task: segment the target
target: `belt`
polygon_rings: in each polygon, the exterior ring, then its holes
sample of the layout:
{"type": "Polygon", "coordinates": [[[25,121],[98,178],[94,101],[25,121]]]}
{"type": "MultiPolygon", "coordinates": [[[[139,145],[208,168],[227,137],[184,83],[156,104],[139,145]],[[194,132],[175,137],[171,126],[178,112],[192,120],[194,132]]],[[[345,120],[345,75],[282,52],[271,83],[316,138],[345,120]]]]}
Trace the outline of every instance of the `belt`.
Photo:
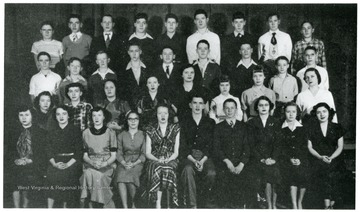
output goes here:
{"type": "Polygon", "coordinates": [[[59,153],[61,154],[57,154],[57,156],[72,156],[75,154],[73,153],[59,153]]]}

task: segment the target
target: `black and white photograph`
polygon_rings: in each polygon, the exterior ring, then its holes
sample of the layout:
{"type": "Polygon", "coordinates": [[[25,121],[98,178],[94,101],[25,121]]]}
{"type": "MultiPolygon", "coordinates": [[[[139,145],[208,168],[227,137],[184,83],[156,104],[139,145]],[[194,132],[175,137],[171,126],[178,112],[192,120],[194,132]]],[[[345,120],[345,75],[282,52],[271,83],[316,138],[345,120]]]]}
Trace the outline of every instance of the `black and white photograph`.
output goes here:
{"type": "Polygon", "coordinates": [[[58,208],[81,209],[85,208],[162,209],[342,209],[356,210],[356,172],[357,58],[358,4],[354,2],[301,3],[241,2],[196,2],[192,3],[158,2],[154,3],[113,1],[91,2],[3,3],[4,68],[3,75],[3,121],[2,176],[3,208],[58,208]]]}

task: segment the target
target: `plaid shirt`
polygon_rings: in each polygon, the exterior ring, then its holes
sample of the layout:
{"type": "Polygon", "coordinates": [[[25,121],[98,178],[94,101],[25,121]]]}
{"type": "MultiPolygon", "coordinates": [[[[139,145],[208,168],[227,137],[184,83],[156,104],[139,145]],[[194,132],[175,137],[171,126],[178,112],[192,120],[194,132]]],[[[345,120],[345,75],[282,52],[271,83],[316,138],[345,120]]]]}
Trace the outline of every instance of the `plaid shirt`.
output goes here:
{"type": "Polygon", "coordinates": [[[325,48],[323,41],[322,41],[318,39],[314,38],[309,42],[308,43],[303,40],[297,41],[294,46],[292,52],[292,65],[293,73],[295,73],[306,65],[303,55],[304,55],[305,48],[308,46],[314,46],[317,50],[318,57],[317,58],[317,65],[319,65],[326,69],[326,65],[325,48]]]}
{"type": "Polygon", "coordinates": [[[73,117],[73,124],[76,126],[80,127],[80,128],[82,131],[89,127],[90,125],[91,116],[90,111],[93,108],[91,104],[84,102],[80,102],[75,108],[71,103],[65,104],[68,106],[72,109],[73,117]]]}

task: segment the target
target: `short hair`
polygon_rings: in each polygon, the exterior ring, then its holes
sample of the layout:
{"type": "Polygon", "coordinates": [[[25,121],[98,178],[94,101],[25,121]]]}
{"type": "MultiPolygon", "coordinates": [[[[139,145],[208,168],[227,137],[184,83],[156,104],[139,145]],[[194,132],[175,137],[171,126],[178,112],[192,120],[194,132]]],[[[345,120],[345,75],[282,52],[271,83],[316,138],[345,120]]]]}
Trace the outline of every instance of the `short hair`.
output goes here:
{"type": "Polygon", "coordinates": [[[284,112],[285,115],[286,108],[292,106],[296,107],[296,112],[297,112],[296,116],[296,120],[300,120],[301,116],[301,112],[300,107],[293,101],[292,101],[285,103],[286,104],[282,107],[282,111],[284,112]]]}
{"type": "Polygon", "coordinates": [[[56,119],[56,113],[57,109],[61,108],[62,109],[66,111],[67,111],[69,118],[69,122],[70,124],[70,120],[73,119],[73,111],[69,106],[65,105],[60,105],[58,106],[53,110],[52,117],[55,121],[56,119]]]}
{"type": "Polygon", "coordinates": [[[43,21],[40,26],[40,31],[44,25],[48,25],[52,28],[53,32],[55,30],[53,22],[49,21],[43,21]]]}
{"type": "Polygon", "coordinates": [[[165,22],[170,18],[176,19],[174,20],[177,22],[178,22],[178,18],[175,14],[171,13],[167,13],[169,14],[166,14],[165,18],[165,22]]]}
{"type": "Polygon", "coordinates": [[[39,60],[40,56],[44,56],[44,55],[48,57],[49,59],[49,61],[51,61],[51,57],[49,53],[43,51],[41,52],[37,55],[37,60],[39,60]]]}
{"type": "Polygon", "coordinates": [[[253,70],[253,74],[258,73],[264,73],[264,67],[261,65],[258,65],[254,66],[253,70]]]}
{"type": "Polygon", "coordinates": [[[131,42],[128,42],[127,46],[127,50],[129,50],[131,46],[137,46],[141,51],[141,47],[139,43],[140,42],[133,41],[129,41],[131,42]]]}
{"type": "Polygon", "coordinates": [[[81,83],[77,82],[73,83],[71,83],[67,85],[66,84],[65,90],[66,96],[69,100],[70,98],[68,95],[69,89],[74,87],[78,87],[83,94],[82,96],[84,96],[84,90],[85,90],[83,85],[81,83]]]}
{"type": "Polygon", "coordinates": [[[307,46],[304,51],[304,55],[307,50],[312,50],[316,52],[314,53],[317,53],[317,49],[313,46],[307,46]]]}
{"type": "Polygon", "coordinates": [[[16,109],[16,110],[19,116],[20,111],[21,112],[25,112],[29,110],[32,116],[33,116],[33,111],[34,113],[32,106],[28,104],[21,104],[17,106],[16,109]]]}
{"type": "Polygon", "coordinates": [[[101,50],[97,52],[95,56],[96,59],[98,55],[102,54],[106,54],[107,58],[109,58],[108,53],[106,51],[102,50],[101,50]]]}
{"type": "Polygon", "coordinates": [[[302,27],[305,23],[309,23],[313,29],[314,27],[314,26],[313,22],[309,21],[310,20],[306,20],[302,22],[300,26],[302,27]]]}
{"type": "Polygon", "coordinates": [[[236,19],[242,19],[246,21],[245,15],[241,12],[239,11],[237,12],[235,12],[232,17],[232,21],[234,21],[236,19]]]}
{"type": "Polygon", "coordinates": [[[285,60],[289,65],[289,61],[287,57],[283,56],[279,56],[275,61],[276,66],[280,60],[285,60]]]}
{"type": "Polygon", "coordinates": [[[324,102],[321,102],[319,103],[313,107],[313,108],[310,114],[315,117],[316,117],[316,113],[317,109],[321,107],[325,107],[328,111],[329,112],[329,116],[328,121],[330,121],[331,122],[336,112],[333,108],[331,108],[328,104],[324,102]]]}
{"type": "Polygon", "coordinates": [[[155,116],[157,121],[155,122],[158,122],[157,118],[157,114],[158,108],[163,107],[168,109],[168,113],[169,115],[168,119],[168,123],[173,123],[173,119],[175,115],[175,114],[172,109],[170,105],[165,103],[159,103],[156,107],[155,112],[155,116]]]}
{"type": "Polygon", "coordinates": [[[225,82],[229,82],[230,84],[230,80],[231,81],[229,76],[224,74],[220,76],[219,79],[219,84],[225,82]]]}
{"type": "Polygon", "coordinates": [[[202,99],[204,104],[206,104],[208,101],[207,97],[205,97],[205,95],[203,93],[199,92],[194,92],[190,95],[189,102],[190,104],[194,98],[200,98],[202,99]]]}
{"type": "Polygon", "coordinates": [[[208,17],[207,12],[205,10],[201,9],[197,9],[194,14],[194,19],[195,19],[197,15],[202,14],[204,14],[207,19],[208,17]]]}
{"type": "Polygon", "coordinates": [[[50,104],[49,109],[50,111],[54,106],[54,100],[50,92],[48,91],[44,91],[40,93],[39,92],[38,96],[35,97],[34,102],[34,108],[39,111],[40,111],[40,105],[39,107],[40,99],[43,96],[49,96],[50,100],[50,104]]]}
{"type": "Polygon", "coordinates": [[[223,103],[223,108],[225,108],[226,103],[230,102],[234,103],[236,108],[238,107],[238,106],[235,100],[231,98],[226,99],[223,103]]]}
{"type": "Polygon", "coordinates": [[[70,19],[73,18],[77,18],[81,24],[82,21],[81,16],[77,14],[70,14],[67,20],[68,20],[69,23],[70,21],[70,19]]]}
{"type": "Polygon", "coordinates": [[[186,69],[191,68],[194,70],[194,74],[195,74],[195,70],[193,65],[191,64],[186,64],[186,66],[185,64],[181,70],[181,76],[183,74],[186,69]]]}
{"type": "Polygon", "coordinates": [[[262,95],[264,96],[261,96],[257,99],[256,100],[254,104],[254,108],[257,113],[258,113],[258,106],[260,101],[263,100],[267,101],[269,104],[270,108],[269,109],[269,113],[274,107],[274,103],[272,103],[270,99],[266,96],[262,95]]]}
{"type": "Polygon", "coordinates": [[[135,110],[131,110],[127,112],[125,116],[124,125],[124,130],[128,131],[129,129],[128,119],[131,113],[132,114],[136,114],[138,116],[139,120],[139,124],[138,128],[140,128],[141,120],[140,114],[136,111],[135,110]]]}
{"type": "Polygon", "coordinates": [[[240,50],[242,45],[246,44],[250,45],[251,48],[253,48],[253,41],[250,40],[252,39],[246,38],[244,40],[243,38],[240,44],[239,49],[240,50]]]}
{"type": "Polygon", "coordinates": [[[104,14],[103,16],[102,14],[101,21],[103,21],[103,18],[106,17],[110,17],[113,23],[114,20],[112,15],[108,14],[104,14]]]}
{"type": "Polygon", "coordinates": [[[71,57],[68,62],[68,66],[70,66],[71,63],[75,61],[79,61],[81,68],[82,66],[82,60],[80,58],[76,57],[71,57]]]}
{"type": "Polygon", "coordinates": [[[314,71],[316,75],[318,80],[318,84],[322,83],[321,82],[321,76],[319,72],[316,68],[310,68],[306,69],[306,70],[304,74],[304,78],[303,78],[306,83],[306,74],[311,71],[314,71]]]}
{"type": "Polygon", "coordinates": [[[198,42],[196,46],[198,49],[199,44],[203,43],[207,45],[210,50],[210,44],[207,40],[203,39],[199,41],[198,42]]]}
{"type": "Polygon", "coordinates": [[[269,13],[267,16],[266,20],[270,20],[268,19],[274,16],[278,16],[277,17],[280,21],[280,17],[279,13],[275,12],[271,12],[273,13],[269,13]]]}
{"type": "Polygon", "coordinates": [[[92,117],[93,112],[97,112],[102,111],[104,115],[105,119],[104,119],[103,123],[106,127],[106,124],[111,120],[112,116],[112,115],[109,111],[102,107],[97,106],[95,107],[94,108],[90,110],[90,117],[91,115],[90,122],[90,126],[94,127],[94,123],[92,117]]]}
{"type": "Polygon", "coordinates": [[[134,18],[134,23],[139,19],[145,19],[146,23],[148,20],[148,15],[145,13],[137,13],[134,18]]]}
{"type": "Polygon", "coordinates": [[[147,81],[152,77],[156,78],[159,84],[159,80],[158,77],[154,74],[150,73],[152,74],[148,74],[146,77],[146,83],[147,85],[147,81]]]}
{"type": "Polygon", "coordinates": [[[173,47],[172,47],[168,45],[164,46],[161,48],[160,56],[161,55],[164,49],[171,49],[174,55],[176,55],[176,54],[173,47]]]}

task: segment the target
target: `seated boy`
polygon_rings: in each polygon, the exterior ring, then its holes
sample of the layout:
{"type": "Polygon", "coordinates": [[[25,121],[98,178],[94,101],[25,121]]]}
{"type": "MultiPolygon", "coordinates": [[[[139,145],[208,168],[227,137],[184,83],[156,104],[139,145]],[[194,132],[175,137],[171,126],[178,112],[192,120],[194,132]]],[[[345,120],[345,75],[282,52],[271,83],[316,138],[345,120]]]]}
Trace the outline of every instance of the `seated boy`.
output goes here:
{"type": "Polygon", "coordinates": [[[61,81],[61,76],[51,71],[50,67],[51,56],[46,52],[40,52],[37,56],[38,63],[40,64],[40,70],[37,74],[33,75],[30,81],[30,86],[29,84],[30,89],[29,92],[32,103],[33,102],[36,96],[40,93],[44,91],[49,91],[52,95],[56,94],[58,88],[61,81]]]}
{"type": "MultiPolygon", "coordinates": [[[[276,100],[276,96],[274,91],[264,86],[264,81],[265,77],[264,73],[263,68],[262,66],[255,66],[253,72],[253,79],[254,85],[250,88],[246,90],[242,93],[241,99],[241,103],[244,116],[244,120],[245,122],[251,117],[257,116],[257,112],[255,111],[254,104],[257,98],[258,98],[263,95],[268,97],[271,101],[271,102],[275,104],[276,100]]],[[[273,111],[271,111],[271,116],[273,113],[273,111]]]]}
{"type": "Polygon", "coordinates": [[[238,98],[234,96],[229,93],[231,88],[230,79],[227,75],[222,75],[220,78],[219,88],[221,93],[217,96],[211,101],[209,116],[209,117],[213,119],[216,123],[217,124],[223,121],[226,117],[223,109],[223,104],[225,100],[230,98],[235,100],[237,104],[237,111],[236,118],[239,122],[240,121],[242,120],[243,116],[240,103],[239,98],[238,98]]]}
{"type": "Polygon", "coordinates": [[[304,55],[305,63],[306,61],[306,66],[300,70],[299,71],[296,75],[301,81],[301,91],[307,90],[308,89],[308,85],[304,80],[304,75],[305,71],[309,68],[313,68],[317,69],[321,77],[321,82],[319,85],[319,87],[327,90],[329,89],[329,86],[328,73],[326,69],[316,64],[317,52],[316,48],[312,46],[308,46],[305,50],[304,55]]]}
{"type": "Polygon", "coordinates": [[[90,111],[93,108],[92,105],[81,100],[83,94],[84,88],[82,84],[78,82],[74,83],[72,83],[67,85],[65,90],[68,98],[70,99],[70,103],[65,104],[71,108],[72,108],[72,116],[73,124],[81,129],[82,131],[89,127],[90,127],[91,114],[90,111]]]}
{"type": "Polygon", "coordinates": [[[68,84],[78,82],[82,84],[86,91],[87,85],[87,81],[83,76],[79,75],[83,68],[82,67],[82,63],[80,59],[75,57],[71,57],[73,58],[70,58],[67,68],[71,74],[67,76],[61,81],[59,88],[58,97],[59,95],[59,103],[62,104],[66,104],[70,102],[70,101],[67,97],[67,92],[66,94],[65,89],[68,84]]]}
{"type": "Polygon", "coordinates": [[[289,60],[284,56],[279,56],[275,61],[278,70],[278,74],[273,77],[270,79],[269,88],[273,90],[275,92],[276,98],[276,106],[277,106],[274,112],[274,116],[278,118],[282,117],[284,113],[281,110],[284,105],[288,102],[293,101],[295,96],[298,94],[298,87],[297,83],[296,78],[289,74],[287,71],[289,67],[289,60]]]}
{"type": "Polygon", "coordinates": [[[99,67],[90,77],[89,80],[89,92],[90,102],[95,106],[102,103],[102,102],[105,98],[104,89],[104,82],[108,79],[118,80],[116,75],[112,70],[108,68],[108,65],[110,61],[106,52],[102,51],[99,51],[96,55],[96,62],[99,67]]]}

